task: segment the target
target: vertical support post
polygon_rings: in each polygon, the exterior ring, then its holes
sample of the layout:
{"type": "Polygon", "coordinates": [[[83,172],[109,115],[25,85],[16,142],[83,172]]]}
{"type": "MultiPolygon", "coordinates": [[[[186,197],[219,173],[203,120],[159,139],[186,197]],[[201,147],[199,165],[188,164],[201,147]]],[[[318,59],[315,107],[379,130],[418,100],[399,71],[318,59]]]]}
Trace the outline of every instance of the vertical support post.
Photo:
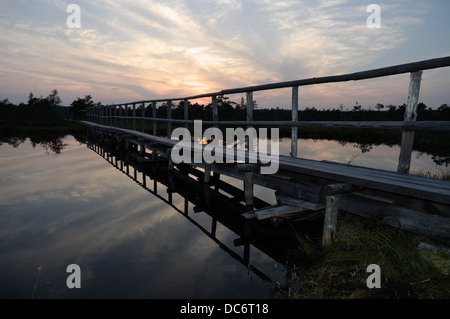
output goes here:
{"type": "Polygon", "coordinates": [[[205,166],[204,181],[204,187],[205,199],[205,203],[208,207],[211,203],[210,198],[210,190],[211,172],[212,168],[210,164],[209,164],[205,166]]]}
{"type": "MultiPolygon", "coordinates": [[[[156,102],[152,102],[152,117],[155,118],[156,118],[156,110],[157,104],[156,102]]],[[[156,120],[153,120],[153,135],[156,136],[157,134],[157,125],[156,127],[157,123],[156,120]]]]}
{"type": "Polygon", "coordinates": [[[185,198],[184,201],[184,213],[187,217],[189,213],[189,202],[187,198],[185,198]]]}
{"type": "MultiPolygon", "coordinates": [[[[189,104],[188,100],[184,100],[184,120],[187,121],[188,121],[189,117],[189,111],[188,106],[189,108],[189,104]]],[[[189,126],[188,123],[185,123],[185,127],[187,130],[189,126]]]]}
{"type": "MultiPolygon", "coordinates": [[[[420,87],[421,81],[422,71],[418,71],[416,72],[412,72],[410,78],[408,101],[406,108],[404,117],[404,121],[416,121],[417,115],[417,109],[419,97],[420,87]]],[[[412,153],[414,140],[414,131],[403,131],[402,136],[402,140],[401,149],[399,158],[397,173],[409,174],[412,153]]]]}
{"type": "Polygon", "coordinates": [[[117,114],[117,107],[116,105],[114,106],[113,107],[114,122],[114,126],[117,127],[117,116],[116,118],[117,114]]]}
{"type": "MultiPolygon", "coordinates": [[[[219,121],[218,107],[217,100],[217,96],[213,95],[215,96],[212,96],[212,109],[213,121],[219,121]]],[[[222,145],[223,140],[219,140],[219,136],[216,135],[215,137],[217,145],[222,145]]],[[[219,126],[218,124],[214,124],[213,126],[214,128],[218,128],[219,126]]]]}
{"type": "Polygon", "coordinates": [[[132,108],[133,124],[133,130],[136,130],[136,104],[133,103],[132,108]]]}
{"type": "Polygon", "coordinates": [[[253,173],[251,172],[245,172],[244,175],[244,194],[245,200],[247,207],[248,210],[253,210],[254,201],[253,192],[254,188],[253,177],[253,173]]]}
{"type": "Polygon", "coordinates": [[[213,217],[212,220],[211,230],[211,234],[213,238],[216,238],[217,223],[217,219],[213,217]]]}
{"type": "Polygon", "coordinates": [[[169,184],[168,188],[172,190],[175,186],[174,181],[174,164],[172,160],[172,158],[169,154],[168,159],[168,172],[169,184]]]}
{"type": "MultiPolygon", "coordinates": [[[[247,122],[253,121],[253,111],[254,107],[253,100],[253,92],[246,92],[246,114],[247,122]]],[[[246,138],[245,146],[247,150],[250,150],[250,147],[247,135],[246,138]]],[[[248,124],[247,129],[253,126],[249,125],[248,124]]]]}
{"type": "Polygon", "coordinates": [[[112,106],[109,106],[108,109],[109,122],[109,126],[113,126],[113,119],[112,106]]]}
{"type": "MultiPolygon", "coordinates": [[[[218,109],[217,100],[217,96],[213,95],[215,96],[212,96],[212,109],[213,121],[218,121],[218,109]]],[[[214,127],[218,127],[217,123],[216,125],[215,123],[214,127]]]]}
{"type": "Polygon", "coordinates": [[[122,105],[119,106],[120,122],[120,128],[123,128],[123,117],[122,119],[123,114],[123,110],[122,105]]]}
{"type": "Polygon", "coordinates": [[[128,106],[129,105],[125,104],[125,110],[124,108],[126,119],[126,129],[129,129],[129,121],[128,116],[129,118],[128,114],[129,116],[128,111],[128,106]]]}
{"type": "MultiPolygon", "coordinates": [[[[298,86],[294,86],[296,87],[292,87],[292,121],[294,122],[298,121],[298,86]]],[[[292,126],[291,137],[291,151],[290,156],[293,157],[297,157],[297,153],[298,133],[298,127],[296,126],[292,126]]]]}
{"type": "Polygon", "coordinates": [[[167,123],[167,135],[168,139],[171,139],[171,133],[172,129],[171,128],[171,124],[170,120],[172,119],[172,102],[173,101],[169,100],[167,102],[167,118],[169,121],[167,123]]]}
{"type": "Polygon", "coordinates": [[[142,114],[141,129],[144,134],[145,132],[145,103],[142,103],[141,107],[142,109],[142,114]]]}
{"type": "Polygon", "coordinates": [[[326,196],[326,205],[324,221],[322,240],[322,246],[326,246],[332,244],[334,240],[337,226],[337,219],[339,203],[340,195],[332,195],[330,196],[326,196]]]}

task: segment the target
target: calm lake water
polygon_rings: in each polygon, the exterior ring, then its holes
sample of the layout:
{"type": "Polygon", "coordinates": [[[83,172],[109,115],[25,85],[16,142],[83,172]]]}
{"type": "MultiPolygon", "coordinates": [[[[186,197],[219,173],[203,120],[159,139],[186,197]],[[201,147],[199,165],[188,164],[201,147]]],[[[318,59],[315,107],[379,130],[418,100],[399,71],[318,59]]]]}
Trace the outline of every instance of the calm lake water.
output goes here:
{"type": "MultiPolygon", "coordinates": [[[[0,146],[0,298],[271,298],[275,296],[274,282],[282,282],[287,270],[276,257],[253,246],[240,245],[235,242],[240,236],[220,223],[215,223],[209,214],[195,211],[180,194],[169,194],[165,185],[142,176],[137,177],[141,185],[131,178],[137,173],[131,167],[127,175],[125,167],[116,166],[92,149],[69,135],[62,140],[64,146],[59,155],[40,145],[33,145],[29,139],[15,147],[6,143],[0,146]],[[69,264],[78,264],[81,270],[81,289],[69,289],[65,282],[70,274],[65,271],[69,264]],[[213,229],[214,237],[209,236],[213,229]]],[[[363,152],[352,144],[343,145],[335,141],[299,140],[299,156],[314,159],[331,160],[396,171],[399,147],[375,146],[368,152],[363,152]]],[[[434,163],[430,155],[414,153],[411,171],[442,172],[443,168],[434,163]]],[[[256,186],[254,195],[273,203],[275,198],[273,192],[256,186]]],[[[280,146],[280,153],[289,154],[290,139],[284,139],[280,146]]],[[[224,176],[225,181],[238,187],[243,183],[224,176]]]]}

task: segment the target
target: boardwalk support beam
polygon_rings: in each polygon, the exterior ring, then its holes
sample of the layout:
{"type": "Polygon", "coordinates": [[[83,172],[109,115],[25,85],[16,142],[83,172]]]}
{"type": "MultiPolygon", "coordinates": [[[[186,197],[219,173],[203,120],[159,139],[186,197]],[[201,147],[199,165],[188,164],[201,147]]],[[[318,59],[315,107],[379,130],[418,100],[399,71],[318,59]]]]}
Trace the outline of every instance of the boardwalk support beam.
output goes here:
{"type": "Polygon", "coordinates": [[[344,183],[336,184],[324,186],[324,190],[326,197],[326,203],[324,221],[322,240],[322,246],[324,247],[333,243],[334,242],[337,225],[338,210],[339,206],[340,195],[350,192],[352,189],[352,185],[344,183]]]}

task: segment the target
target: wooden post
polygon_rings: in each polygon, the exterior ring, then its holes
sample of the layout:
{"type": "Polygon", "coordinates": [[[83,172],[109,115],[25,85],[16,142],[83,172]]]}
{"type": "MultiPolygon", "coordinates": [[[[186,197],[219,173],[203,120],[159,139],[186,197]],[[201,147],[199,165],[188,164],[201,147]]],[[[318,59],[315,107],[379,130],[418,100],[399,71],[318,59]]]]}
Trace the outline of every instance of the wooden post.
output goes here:
{"type": "Polygon", "coordinates": [[[145,155],[145,140],[142,138],[140,138],[138,139],[139,143],[139,155],[141,156],[145,155]]]}
{"type": "MultiPolygon", "coordinates": [[[[188,100],[184,100],[184,120],[187,121],[188,121],[189,117],[189,112],[188,108],[189,106],[189,102],[188,100]]],[[[187,130],[189,126],[188,123],[185,123],[185,127],[187,130]]]]}
{"type": "Polygon", "coordinates": [[[122,118],[123,114],[123,110],[122,105],[119,106],[120,122],[120,128],[123,128],[123,120],[122,118]]]}
{"type": "Polygon", "coordinates": [[[129,129],[129,125],[128,112],[128,106],[127,104],[123,105],[125,106],[124,112],[125,110],[126,124],[126,129],[129,129]]]}
{"type": "MultiPolygon", "coordinates": [[[[212,96],[212,107],[213,121],[218,121],[218,113],[217,98],[216,96],[212,96]]],[[[218,125],[214,125],[214,127],[218,127],[218,125]]]]}
{"type": "MultiPolygon", "coordinates": [[[[292,86],[292,121],[294,122],[298,121],[298,86],[294,86],[293,88],[292,86]]],[[[297,157],[297,153],[298,133],[298,127],[296,126],[292,126],[291,139],[291,151],[290,156],[293,157],[297,157]]]]}
{"type": "Polygon", "coordinates": [[[118,127],[117,126],[117,106],[114,106],[114,126],[118,127]]]}
{"type": "Polygon", "coordinates": [[[324,222],[323,232],[322,239],[322,246],[324,246],[332,244],[334,240],[337,226],[337,217],[338,213],[339,201],[340,195],[332,195],[330,196],[326,196],[326,204],[324,222]]]}
{"type": "Polygon", "coordinates": [[[142,103],[141,108],[142,106],[142,114],[141,129],[144,134],[145,132],[145,103],[142,103]]]}
{"type": "MultiPolygon", "coordinates": [[[[152,117],[155,118],[156,118],[156,112],[157,102],[152,102],[152,117]]],[[[157,123],[155,119],[153,122],[153,135],[156,136],[157,134],[157,125],[156,127],[157,123]]]]}
{"type": "Polygon", "coordinates": [[[244,175],[244,192],[245,200],[247,207],[248,210],[253,210],[254,201],[253,192],[254,188],[253,177],[253,173],[251,172],[245,172],[244,175]]]}
{"type": "Polygon", "coordinates": [[[174,180],[174,164],[172,160],[172,158],[169,154],[168,159],[168,173],[169,183],[168,188],[170,189],[174,189],[175,185],[174,180]]]}
{"type": "MultiPolygon", "coordinates": [[[[169,100],[167,102],[167,119],[170,120],[172,119],[172,102],[173,101],[169,100]]],[[[172,131],[171,127],[171,123],[169,120],[167,123],[167,135],[168,139],[171,139],[171,135],[172,131]]]]}
{"type": "MultiPolygon", "coordinates": [[[[422,71],[412,72],[410,78],[408,101],[406,108],[404,117],[404,121],[416,121],[417,113],[417,108],[419,97],[420,87],[421,81],[422,71]]],[[[412,153],[414,140],[414,131],[403,131],[402,136],[402,140],[401,149],[399,158],[397,173],[409,174],[412,153]]]]}
{"type": "Polygon", "coordinates": [[[210,198],[210,190],[211,172],[212,168],[210,164],[209,164],[205,166],[204,181],[204,185],[205,199],[205,203],[208,207],[211,203],[210,198]]]}
{"type": "MultiPolygon", "coordinates": [[[[253,121],[253,111],[254,107],[253,102],[253,92],[247,92],[246,95],[246,112],[247,122],[249,122],[253,121]]],[[[248,137],[246,135],[246,139],[245,146],[247,150],[250,150],[250,147],[253,147],[249,145],[248,137]]],[[[249,125],[248,124],[247,129],[251,127],[253,127],[249,125]]]]}
{"type": "Polygon", "coordinates": [[[133,110],[132,114],[133,118],[133,130],[136,130],[136,104],[134,104],[132,105],[133,109],[131,110],[133,110]]]}

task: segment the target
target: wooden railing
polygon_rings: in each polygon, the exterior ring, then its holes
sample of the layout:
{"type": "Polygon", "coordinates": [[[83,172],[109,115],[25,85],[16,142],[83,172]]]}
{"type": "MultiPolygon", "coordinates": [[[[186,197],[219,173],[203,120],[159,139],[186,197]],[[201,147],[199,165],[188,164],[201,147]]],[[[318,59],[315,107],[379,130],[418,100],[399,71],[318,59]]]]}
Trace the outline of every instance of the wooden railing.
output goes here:
{"type": "Polygon", "coordinates": [[[409,173],[414,137],[414,131],[450,131],[450,121],[424,121],[416,122],[418,101],[422,74],[423,70],[433,69],[450,66],[450,56],[360,72],[350,74],[313,78],[223,90],[219,92],[209,93],[179,98],[174,98],[147,100],[89,108],[86,114],[87,120],[101,124],[124,127],[124,121],[132,121],[133,131],[137,126],[137,121],[141,121],[141,130],[145,132],[145,121],[152,121],[153,135],[157,135],[157,122],[167,122],[167,137],[171,139],[172,123],[184,124],[186,128],[195,121],[189,119],[189,100],[194,100],[202,98],[211,98],[212,112],[213,121],[202,121],[206,125],[276,126],[292,126],[290,155],[297,158],[298,126],[316,127],[361,128],[376,128],[402,130],[402,140],[397,172],[402,173],[409,173]],[[351,121],[299,121],[298,116],[299,87],[301,86],[350,81],[355,81],[397,75],[411,72],[409,88],[408,99],[403,121],[351,121]],[[254,121],[253,116],[254,103],[253,98],[253,92],[266,90],[281,89],[284,88],[292,88],[292,121],[254,121]],[[217,97],[226,95],[246,93],[246,121],[219,121],[217,97]],[[184,119],[172,119],[172,106],[174,101],[184,101],[184,119]],[[167,118],[157,118],[157,103],[167,103],[167,118]],[[145,117],[145,111],[146,105],[152,109],[152,117],[145,117]],[[136,115],[140,107],[141,115],[136,115]],[[128,116],[130,109],[133,116],[128,116]]]}

